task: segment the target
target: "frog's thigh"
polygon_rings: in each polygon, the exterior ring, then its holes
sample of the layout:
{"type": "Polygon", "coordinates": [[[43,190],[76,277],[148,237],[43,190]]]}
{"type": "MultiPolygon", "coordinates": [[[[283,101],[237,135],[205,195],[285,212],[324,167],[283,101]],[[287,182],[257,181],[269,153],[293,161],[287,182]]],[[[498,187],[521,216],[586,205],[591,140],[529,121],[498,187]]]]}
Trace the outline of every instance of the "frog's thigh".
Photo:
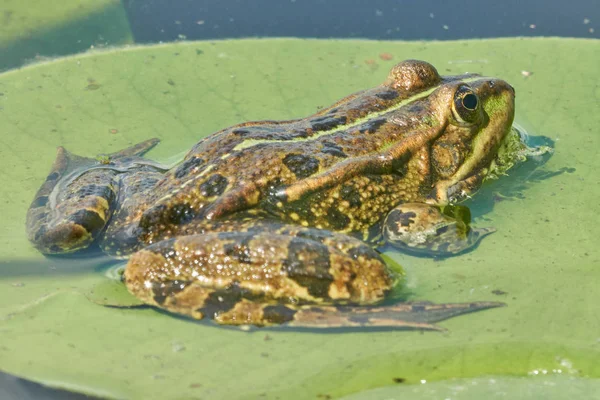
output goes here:
{"type": "Polygon", "coordinates": [[[467,207],[461,206],[448,206],[443,213],[442,207],[421,203],[406,203],[398,206],[388,214],[383,226],[383,233],[387,242],[403,251],[432,256],[452,256],[473,249],[483,237],[494,232],[495,228],[473,228],[469,226],[470,220],[470,213],[467,207]]]}
{"type": "Polygon", "coordinates": [[[208,316],[223,324],[246,324],[267,325],[292,320],[296,312],[295,303],[353,303],[366,304],[379,301],[393,284],[394,279],[377,253],[360,241],[335,233],[318,234],[308,230],[292,230],[285,234],[269,233],[233,232],[186,236],[156,243],[134,254],[126,267],[125,281],[129,291],[146,303],[177,313],[197,318],[208,316]]]}

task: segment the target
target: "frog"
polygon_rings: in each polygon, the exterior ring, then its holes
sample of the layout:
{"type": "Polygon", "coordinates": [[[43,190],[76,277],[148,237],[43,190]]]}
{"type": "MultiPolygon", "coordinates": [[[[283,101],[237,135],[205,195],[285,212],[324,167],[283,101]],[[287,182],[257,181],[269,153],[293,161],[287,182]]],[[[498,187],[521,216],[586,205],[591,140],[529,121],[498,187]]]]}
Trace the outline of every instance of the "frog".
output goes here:
{"type": "Polygon", "coordinates": [[[506,305],[500,302],[478,301],[464,303],[386,302],[388,294],[403,281],[403,272],[390,267],[378,249],[382,243],[389,243],[406,252],[435,257],[455,256],[474,249],[494,228],[472,228],[459,203],[473,195],[501,163],[498,156],[511,136],[515,105],[515,90],[506,80],[470,73],[443,77],[430,62],[406,60],[395,65],[381,85],[348,96],[308,117],[283,121],[265,120],[237,124],[200,139],[177,165],[166,166],[143,157],[160,141],[152,138],[120,151],[91,158],[76,155],[59,146],[54,164],[28,209],[26,226],[29,240],[43,254],[55,256],[84,251],[94,245],[111,257],[128,260],[121,278],[130,293],[147,305],[192,319],[212,318],[217,324],[243,326],[288,326],[304,328],[342,327],[440,330],[436,322],[459,315],[506,305]]]}

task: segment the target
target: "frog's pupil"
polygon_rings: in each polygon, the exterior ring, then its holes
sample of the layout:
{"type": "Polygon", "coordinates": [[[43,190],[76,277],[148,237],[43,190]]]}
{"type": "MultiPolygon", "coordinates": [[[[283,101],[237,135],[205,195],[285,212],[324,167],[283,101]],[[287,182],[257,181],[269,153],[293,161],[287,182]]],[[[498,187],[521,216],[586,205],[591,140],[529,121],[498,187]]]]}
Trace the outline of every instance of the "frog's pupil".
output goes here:
{"type": "Polygon", "coordinates": [[[477,97],[472,93],[470,93],[464,97],[463,98],[463,106],[465,106],[465,108],[469,110],[473,110],[477,108],[477,97]]]}
{"type": "Polygon", "coordinates": [[[476,95],[475,95],[471,93],[466,95],[465,95],[462,101],[464,107],[470,110],[475,110],[478,104],[478,100],[476,95]]]}

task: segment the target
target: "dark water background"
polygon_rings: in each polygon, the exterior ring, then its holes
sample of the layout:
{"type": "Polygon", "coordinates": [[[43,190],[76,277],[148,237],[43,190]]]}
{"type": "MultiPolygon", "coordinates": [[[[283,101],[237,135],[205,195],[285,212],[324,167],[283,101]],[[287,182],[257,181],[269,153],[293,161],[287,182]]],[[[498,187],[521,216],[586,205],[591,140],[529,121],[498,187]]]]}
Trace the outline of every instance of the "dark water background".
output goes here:
{"type": "Polygon", "coordinates": [[[600,38],[600,0],[504,0],[498,1],[486,0],[309,0],[156,0],[152,1],[124,1],[136,42],[144,43],[182,39],[181,35],[190,40],[254,37],[349,38],[361,38],[381,40],[445,40],[475,38],[527,36],[554,36],[592,38],[600,38]]]}

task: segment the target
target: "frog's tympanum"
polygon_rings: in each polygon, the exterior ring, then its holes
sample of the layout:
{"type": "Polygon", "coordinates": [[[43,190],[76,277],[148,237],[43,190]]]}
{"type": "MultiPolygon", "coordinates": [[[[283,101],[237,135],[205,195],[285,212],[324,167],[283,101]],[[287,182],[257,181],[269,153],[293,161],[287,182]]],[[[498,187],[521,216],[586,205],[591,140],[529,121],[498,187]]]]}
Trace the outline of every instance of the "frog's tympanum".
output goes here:
{"type": "Polygon", "coordinates": [[[475,75],[442,76],[428,63],[411,60],[395,65],[383,85],[351,95],[309,117],[297,120],[247,122],[219,131],[199,141],[179,164],[170,169],[141,157],[159,141],[154,138],[124,150],[96,158],[79,157],[59,147],[56,162],[28,210],[27,228],[30,241],[44,254],[71,253],[97,243],[106,254],[129,259],[122,278],[131,293],[149,305],[198,319],[208,316],[222,324],[263,326],[283,323],[303,327],[387,327],[437,329],[431,323],[451,316],[501,305],[493,302],[443,304],[421,303],[379,304],[398,280],[374,248],[385,239],[404,250],[422,255],[447,256],[470,250],[491,229],[471,229],[464,215],[452,205],[472,195],[496,167],[500,150],[510,135],[514,111],[514,89],[503,80],[475,75]]]}

